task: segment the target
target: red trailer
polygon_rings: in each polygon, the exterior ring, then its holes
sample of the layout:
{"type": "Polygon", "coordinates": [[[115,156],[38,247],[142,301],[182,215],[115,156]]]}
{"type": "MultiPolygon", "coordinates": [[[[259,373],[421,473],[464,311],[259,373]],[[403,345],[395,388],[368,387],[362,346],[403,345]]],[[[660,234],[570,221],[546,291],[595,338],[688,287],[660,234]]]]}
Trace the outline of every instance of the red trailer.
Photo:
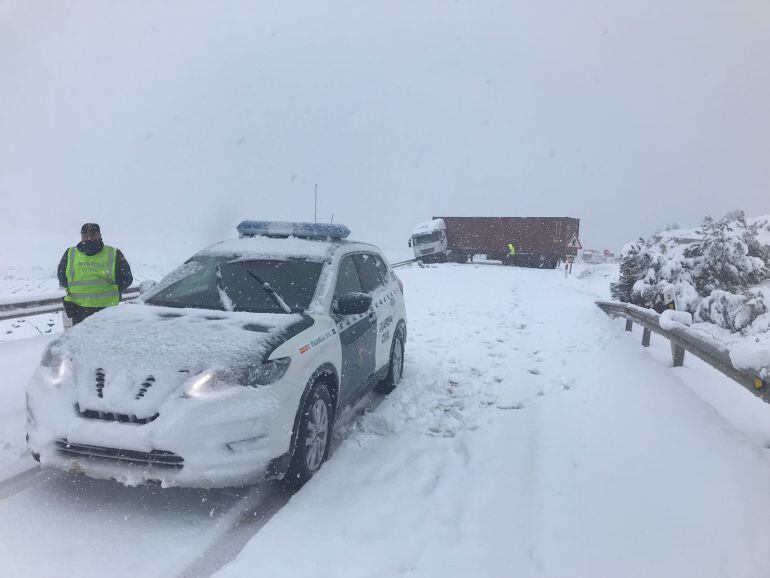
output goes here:
{"type": "MultiPolygon", "coordinates": [[[[576,249],[569,248],[569,245],[578,245],[580,219],[568,217],[434,217],[438,230],[442,221],[446,239],[444,258],[454,261],[467,262],[475,255],[485,255],[489,258],[500,260],[507,264],[543,268],[554,268],[568,255],[576,255],[576,249]]],[[[431,258],[441,260],[440,254],[431,258]]]]}

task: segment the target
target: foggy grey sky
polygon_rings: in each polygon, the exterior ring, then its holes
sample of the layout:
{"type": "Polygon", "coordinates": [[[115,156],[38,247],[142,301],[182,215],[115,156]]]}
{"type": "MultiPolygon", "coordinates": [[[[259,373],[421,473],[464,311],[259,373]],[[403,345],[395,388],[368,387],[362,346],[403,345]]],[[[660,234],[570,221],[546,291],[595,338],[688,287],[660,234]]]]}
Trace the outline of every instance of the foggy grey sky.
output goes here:
{"type": "Polygon", "coordinates": [[[719,215],[738,206],[751,214],[770,214],[770,5],[763,1],[726,2],[709,0],[614,2],[608,1],[474,2],[164,2],[29,2],[0,0],[0,174],[2,259],[18,258],[17,240],[33,238],[57,259],[84,221],[97,221],[128,254],[157,249],[185,256],[202,245],[230,235],[240,219],[313,220],[313,183],[319,183],[319,219],[348,223],[356,238],[403,248],[414,224],[435,215],[579,216],[584,247],[618,249],[627,241],[673,222],[695,226],[705,214],[719,215]]]}

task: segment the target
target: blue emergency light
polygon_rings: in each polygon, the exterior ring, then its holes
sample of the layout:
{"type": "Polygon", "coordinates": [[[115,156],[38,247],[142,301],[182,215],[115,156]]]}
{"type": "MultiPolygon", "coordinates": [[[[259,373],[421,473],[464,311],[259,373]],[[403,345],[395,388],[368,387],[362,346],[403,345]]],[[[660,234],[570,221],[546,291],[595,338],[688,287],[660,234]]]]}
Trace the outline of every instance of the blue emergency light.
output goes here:
{"type": "Polygon", "coordinates": [[[271,237],[294,237],[312,239],[346,239],[350,234],[350,230],[343,224],[321,223],[282,222],[245,220],[236,227],[240,237],[266,236],[271,237]]]}

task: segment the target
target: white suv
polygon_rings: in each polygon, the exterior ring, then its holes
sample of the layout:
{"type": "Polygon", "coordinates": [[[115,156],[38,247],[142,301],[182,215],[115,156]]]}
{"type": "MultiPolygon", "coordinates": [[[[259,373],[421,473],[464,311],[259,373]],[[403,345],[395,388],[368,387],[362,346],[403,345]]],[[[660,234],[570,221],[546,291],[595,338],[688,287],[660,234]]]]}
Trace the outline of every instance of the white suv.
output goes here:
{"type": "Polygon", "coordinates": [[[237,227],[241,238],[216,244],[198,253],[136,301],[103,310],[63,334],[48,347],[27,389],[29,449],[42,465],[132,484],[158,482],[165,486],[223,487],[249,484],[266,476],[302,483],[311,477],[327,458],[335,419],[373,388],[386,394],[401,381],[407,328],[402,284],[377,247],[347,240],[348,228],[336,225],[244,221],[237,227]]]}

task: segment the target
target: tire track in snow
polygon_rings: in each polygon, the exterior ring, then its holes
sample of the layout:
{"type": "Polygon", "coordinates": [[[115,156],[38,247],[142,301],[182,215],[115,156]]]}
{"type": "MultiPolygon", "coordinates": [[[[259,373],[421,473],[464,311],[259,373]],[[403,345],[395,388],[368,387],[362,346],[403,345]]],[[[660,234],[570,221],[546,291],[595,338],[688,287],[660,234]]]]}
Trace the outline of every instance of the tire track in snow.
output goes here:
{"type": "Polygon", "coordinates": [[[4,480],[0,481],[0,501],[9,498],[27,489],[44,481],[48,478],[48,473],[43,470],[38,466],[36,466],[21,472],[4,480]]]}
{"type": "Polygon", "coordinates": [[[291,496],[291,492],[285,490],[276,483],[264,483],[252,488],[225,513],[220,516],[215,524],[190,546],[187,553],[159,575],[165,578],[183,577],[187,578],[208,577],[235,557],[250,539],[255,534],[286,504],[291,496]]]}
{"type": "MultiPolygon", "coordinates": [[[[163,578],[204,578],[212,575],[236,557],[253,536],[257,534],[289,501],[296,492],[285,488],[278,482],[266,482],[253,488],[231,508],[219,518],[217,524],[190,548],[188,553],[162,573],[163,578]]],[[[354,430],[365,414],[375,410],[384,398],[372,391],[345,414],[335,426],[335,430],[330,451],[331,456],[344,442],[350,432],[354,430]]]]}

